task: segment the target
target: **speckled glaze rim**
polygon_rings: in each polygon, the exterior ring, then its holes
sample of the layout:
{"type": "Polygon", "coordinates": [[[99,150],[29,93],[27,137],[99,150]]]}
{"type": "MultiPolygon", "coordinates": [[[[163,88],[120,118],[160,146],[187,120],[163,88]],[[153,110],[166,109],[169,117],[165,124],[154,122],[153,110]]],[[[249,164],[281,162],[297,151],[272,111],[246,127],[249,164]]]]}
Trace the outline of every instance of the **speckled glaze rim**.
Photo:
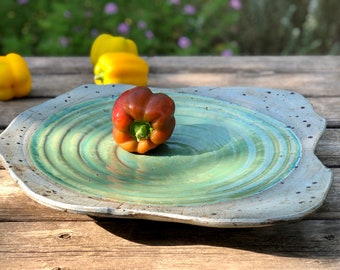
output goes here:
{"type": "Polygon", "coordinates": [[[332,171],[324,166],[314,154],[315,148],[326,126],[326,121],[315,113],[310,103],[301,95],[295,92],[276,89],[249,87],[192,87],[171,89],[161,88],[150,88],[156,92],[173,92],[199,95],[222,100],[248,108],[264,114],[284,123],[294,133],[301,143],[302,151],[301,158],[298,165],[286,178],[270,188],[253,196],[219,203],[195,206],[171,206],[130,204],[111,201],[90,197],[54,184],[36,169],[30,160],[27,151],[27,143],[30,137],[43,121],[52,114],[77,103],[99,98],[111,96],[113,92],[117,95],[132,87],[131,85],[83,85],[71,91],[32,108],[18,115],[0,136],[0,155],[11,175],[19,184],[29,197],[44,205],[60,210],[96,216],[146,219],[153,220],[177,222],[212,227],[251,227],[271,225],[300,219],[314,211],[321,206],[329,190],[332,180],[332,171]]]}

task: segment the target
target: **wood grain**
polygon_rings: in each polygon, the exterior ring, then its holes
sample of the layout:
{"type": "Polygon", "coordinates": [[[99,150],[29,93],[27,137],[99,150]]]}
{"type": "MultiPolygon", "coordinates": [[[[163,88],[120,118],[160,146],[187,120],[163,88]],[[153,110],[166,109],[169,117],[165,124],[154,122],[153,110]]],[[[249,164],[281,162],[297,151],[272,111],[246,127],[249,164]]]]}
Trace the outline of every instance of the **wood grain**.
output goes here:
{"type": "MultiPolygon", "coordinates": [[[[180,57],[170,56],[168,57],[145,57],[150,67],[149,83],[151,86],[166,87],[200,86],[204,85],[219,86],[253,86],[278,88],[296,91],[307,96],[339,96],[340,92],[339,86],[340,78],[340,56],[296,56],[284,57],[266,56],[232,57],[228,58],[222,57],[180,57]]],[[[93,69],[87,57],[29,57],[27,60],[33,76],[33,87],[32,96],[58,95],[79,85],[93,83],[93,69]]]]}
{"type": "Polygon", "coordinates": [[[336,167],[340,167],[340,129],[326,129],[317,146],[315,152],[318,157],[323,163],[326,166],[335,168],[336,167]]]}
{"type": "MultiPolygon", "coordinates": [[[[115,219],[101,219],[54,210],[41,205],[29,198],[12,178],[0,161],[0,269],[178,269],[336,269],[340,269],[340,60],[340,56],[295,56],[279,57],[275,56],[213,57],[145,57],[150,67],[149,85],[160,87],[177,87],[209,85],[214,86],[251,86],[277,88],[296,91],[308,98],[318,114],[327,119],[327,128],[320,140],[315,151],[319,159],[334,172],[334,181],[323,205],[317,211],[298,222],[261,228],[237,229],[218,229],[178,224],[137,220],[115,219]]],[[[29,97],[7,102],[0,102],[0,132],[4,130],[17,115],[25,110],[66,92],[80,85],[92,83],[93,74],[91,65],[88,57],[27,57],[33,78],[33,89],[29,97]]]]}
{"type": "Polygon", "coordinates": [[[340,241],[338,237],[329,233],[340,226],[339,221],[303,221],[298,224],[283,225],[269,228],[233,230],[227,229],[204,229],[185,225],[143,221],[129,221],[115,220],[113,221],[83,222],[38,222],[4,223],[0,224],[0,233],[3,243],[0,247],[0,256],[2,269],[16,269],[23,267],[27,269],[52,269],[58,267],[58,269],[88,269],[90,265],[95,265],[96,269],[112,269],[113,265],[117,269],[249,269],[249,264],[254,269],[284,269],[337,269],[340,262],[338,255],[340,241]]]}
{"type": "MultiPolygon", "coordinates": [[[[174,73],[184,71],[209,71],[213,72],[220,71],[227,72],[231,70],[240,70],[240,69],[253,71],[262,70],[278,70],[285,72],[293,73],[305,70],[311,73],[326,73],[330,71],[335,72],[340,72],[340,56],[287,56],[283,57],[279,56],[236,56],[230,57],[208,56],[153,56],[149,57],[143,57],[149,64],[151,73],[174,73]]],[[[26,60],[32,73],[51,74],[60,74],[85,72],[92,72],[92,66],[89,57],[35,57],[25,57],[26,60]]]]}

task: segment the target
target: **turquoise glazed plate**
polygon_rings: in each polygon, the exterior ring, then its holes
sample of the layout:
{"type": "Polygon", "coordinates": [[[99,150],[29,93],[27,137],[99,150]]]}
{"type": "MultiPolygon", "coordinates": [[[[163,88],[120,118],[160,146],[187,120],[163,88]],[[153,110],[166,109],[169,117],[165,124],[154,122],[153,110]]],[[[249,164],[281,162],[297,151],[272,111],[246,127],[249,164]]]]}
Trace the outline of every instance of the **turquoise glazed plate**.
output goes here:
{"type": "Polygon", "coordinates": [[[11,174],[30,197],[43,204],[61,210],[97,216],[125,217],[178,222],[215,227],[243,227],[262,226],[299,219],[317,209],[323,202],[331,184],[332,172],[323,166],[314,153],[316,145],[325,128],[325,120],[319,117],[305,98],[295,92],[280,90],[243,87],[232,88],[222,87],[201,87],[174,89],[151,88],[155,92],[163,92],[172,97],[176,105],[176,126],[173,134],[167,142],[144,155],[129,153],[121,149],[112,139],[111,109],[117,97],[132,85],[84,85],[54,99],[32,108],[19,115],[0,136],[0,153],[11,174]]]}

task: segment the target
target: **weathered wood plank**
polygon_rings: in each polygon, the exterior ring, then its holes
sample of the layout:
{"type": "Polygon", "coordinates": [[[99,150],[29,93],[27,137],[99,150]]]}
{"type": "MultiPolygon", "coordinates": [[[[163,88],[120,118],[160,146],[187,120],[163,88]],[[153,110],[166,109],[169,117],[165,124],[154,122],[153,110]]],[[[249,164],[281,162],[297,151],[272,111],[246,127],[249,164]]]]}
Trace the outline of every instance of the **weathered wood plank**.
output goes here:
{"type": "Polygon", "coordinates": [[[263,228],[238,230],[203,228],[185,225],[177,224],[131,220],[106,220],[96,222],[6,222],[0,224],[0,257],[2,269],[17,269],[22,267],[26,269],[163,269],[230,269],[249,269],[249,264],[254,269],[327,269],[336,269],[340,266],[339,251],[340,242],[339,231],[340,221],[304,221],[294,224],[263,228]]]}
{"type": "Polygon", "coordinates": [[[200,86],[238,86],[259,87],[279,89],[290,90],[295,91],[308,97],[329,96],[340,96],[339,83],[340,85],[340,78],[339,73],[318,74],[297,72],[295,73],[277,73],[269,71],[239,71],[235,73],[197,73],[159,74],[150,74],[149,79],[149,86],[166,87],[170,88],[173,87],[200,86]]]}
{"type": "Polygon", "coordinates": [[[88,216],[82,215],[77,215],[54,210],[46,207],[34,201],[28,197],[14,180],[13,180],[8,172],[2,168],[0,171],[0,181],[1,185],[0,194],[0,222],[17,221],[15,222],[26,221],[45,221],[47,220],[52,221],[65,220],[63,221],[72,220],[91,220],[88,216]]]}
{"type": "Polygon", "coordinates": [[[315,111],[321,116],[327,119],[327,126],[332,127],[340,127],[340,97],[328,97],[326,98],[309,98],[309,100],[313,106],[315,111]]]}
{"type": "MultiPolygon", "coordinates": [[[[10,176],[7,170],[0,169],[0,180],[1,184],[0,195],[0,221],[44,221],[48,220],[52,221],[59,220],[88,220],[88,217],[81,215],[66,213],[48,208],[37,203],[27,197],[19,186],[10,176]]],[[[333,168],[334,178],[332,186],[322,207],[316,212],[305,218],[308,219],[340,219],[340,168],[333,168]]]]}
{"type": "MultiPolygon", "coordinates": [[[[340,263],[340,129],[340,56],[238,57],[174,57],[145,57],[150,66],[150,86],[167,87],[199,86],[203,85],[222,86],[253,86],[279,88],[296,91],[306,96],[319,114],[328,119],[328,126],[316,149],[316,154],[324,164],[331,167],[334,174],[334,181],[323,206],[317,211],[299,222],[264,228],[234,229],[218,229],[178,224],[126,219],[94,219],[90,217],[62,212],[45,207],[28,198],[0,163],[0,253],[1,269],[77,269],[81,268],[102,269],[250,269],[340,269],[340,263]]],[[[24,110],[70,90],[82,84],[92,83],[92,68],[88,57],[29,57],[27,60],[33,76],[33,87],[31,95],[26,99],[0,102],[0,129],[4,129],[14,117],[24,110]]]]}
{"type": "MultiPolygon", "coordinates": [[[[152,74],[149,75],[149,85],[155,87],[171,88],[195,86],[244,86],[273,88],[290,90],[298,92],[308,97],[327,97],[340,96],[340,77],[338,73],[316,74],[306,74],[302,73],[284,74],[280,74],[264,72],[239,72],[237,73],[206,73],[152,74]]],[[[66,92],[80,85],[93,83],[93,73],[84,73],[72,74],[51,74],[47,75],[39,74],[32,74],[33,82],[32,91],[29,97],[54,97],[66,92]]]]}
{"type": "Polygon", "coordinates": [[[180,73],[183,71],[198,72],[202,71],[215,73],[224,72],[230,72],[235,73],[241,70],[254,72],[258,71],[263,72],[292,73],[319,73],[340,72],[340,56],[287,56],[283,57],[277,56],[235,56],[231,57],[209,56],[166,56],[156,57],[147,57],[146,59],[150,66],[152,73],[180,73]]]}
{"type": "Polygon", "coordinates": [[[82,74],[84,73],[89,74],[93,72],[93,67],[90,61],[90,57],[39,57],[33,56],[35,57],[25,57],[25,61],[26,60],[32,75],[47,75],[45,76],[54,75],[82,74]]]}
{"type": "Polygon", "coordinates": [[[66,74],[62,75],[58,74],[54,74],[46,75],[39,74],[32,76],[32,90],[28,98],[52,98],[62,94],[71,90],[81,85],[88,84],[93,84],[93,74],[66,74]]]}
{"type": "MultiPolygon", "coordinates": [[[[311,73],[319,73],[340,72],[340,56],[287,56],[283,57],[277,56],[235,56],[231,57],[209,56],[155,56],[153,57],[143,57],[149,64],[151,73],[171,73],[192,72],[229,72],[234,73],[240,70],[257,71],[276,71],[279,73],[294,73],[298,72],[311,73]]],[[[71,74],[88,73],[92,72],[92,66],[89,57],[25,57],[32,73],[41,74],[71,74]]]]}
{"type": "Polygon", "coordinates": [[[316,148],[315,152],[318,157],[326,166],[333,167],[340,167],[340,129],[326,129],[324,133],[320,139],[316,148]]]}
{"type": "MultiPolygon", "coordinates": [[[[220,57],[182,57],[173,56],[169,57],[145,57],[150,66],[149,86],[174,87],[209,85],[214,86],[254,86],[286,89],[296,91],[307,96],[339,96],[340,70],[339,57],[317,56],[305,56],[283,57],[268,56],[232,57],[228,58],[220,57]]],[[[33,76],[33,87],[32,96],[58,95],[77,86],[93,82],[93,69],[88,57],[29,57],[27,60],[33,76]]]]}

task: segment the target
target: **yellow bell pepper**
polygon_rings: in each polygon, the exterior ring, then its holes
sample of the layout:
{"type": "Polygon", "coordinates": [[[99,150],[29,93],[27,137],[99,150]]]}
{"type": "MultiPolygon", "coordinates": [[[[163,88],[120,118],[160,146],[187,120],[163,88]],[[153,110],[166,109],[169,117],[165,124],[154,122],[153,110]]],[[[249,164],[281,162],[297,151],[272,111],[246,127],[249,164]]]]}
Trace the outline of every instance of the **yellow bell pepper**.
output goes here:
{"type": "Polygon", "coordinates": [[[4,101],[22,97],[27,96],[31,90],[32,80],[28,65],[27,64],[23,57],[15,53],[10,53],[5,56],[0,56],[0,100],[4,101]]]}
{"type": "Polygon", "coordinates": [[[149,68],[147,62],[137,55],[125,52],[110,52],[104,54],[100,56],[97,63],[94,67],[94,82],[97,84],[115,84],[119,83],[126,84],[130,84],[138,86],[146,86],[148,81],[148,74],[149,68]]]}
{"type": "Polygon", "coordinates": [[[109,52],[128,52],[133,54],[138,55],[138,50],[136,45],[134,41],[120,36],[113,36],[109,34],[100,34],[94,41],[91,48],[90,57],[92,64],[95,65],[102,54],[109,52]]]}

